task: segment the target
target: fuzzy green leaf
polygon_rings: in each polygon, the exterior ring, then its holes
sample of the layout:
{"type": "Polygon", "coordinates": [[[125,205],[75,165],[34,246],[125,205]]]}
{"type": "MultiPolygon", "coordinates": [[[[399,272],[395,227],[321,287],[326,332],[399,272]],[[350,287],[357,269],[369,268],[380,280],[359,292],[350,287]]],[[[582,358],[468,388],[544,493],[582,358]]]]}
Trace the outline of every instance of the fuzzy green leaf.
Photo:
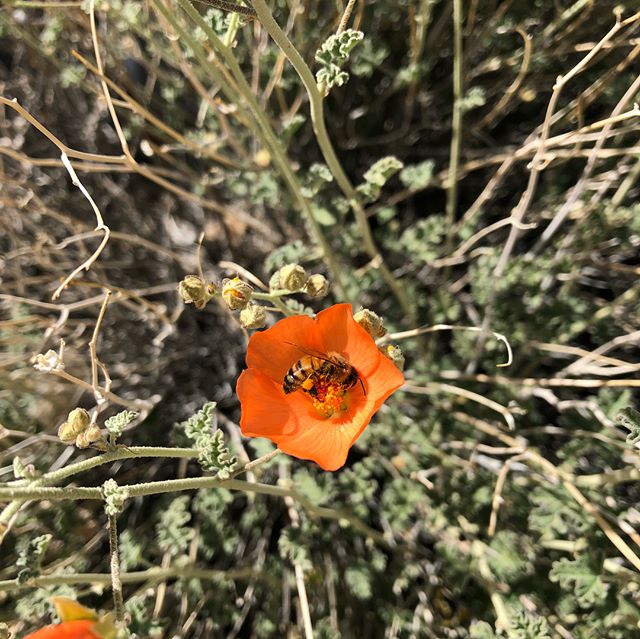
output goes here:
{"type": "Polygon", "coordinates": [[[172,500],[166,509],[162,511],[159,522],[156,526],[156,536],[158,544],[161,550],[168,553],[174,557],[185,554],[195,534],[194,530],[188,526],[191,519],[191,515],[189,509],[190,497],[185,496],[181,496],[172,500]]]}
{"type": "Polygon", "coordinates": [[[626,428],[630,431],[625,440],[632,445],[634,445],[640,441],[640,412],[629,406],[619,411],[615,418],[616,423],[626,428]]]}
{"type": "Polygon", "coordinates": [[[508,633],[509,639],[551,639],[551,631],[548,623],[546,619],[530,613],[524,610],[521,610],[511,618],[511,627],[508,633]]]}
{"type": "Polygon", "coordinates": [[[574,560],[565,557],[553,563],[549,576],[550,580],[560,584],[563,588],[573,591],[579,604],[586,607],[599,603],[606,597],[609,586],[601,578],[591,559],[583,555],[574,560]]]}
{"type": "Polygon", "coordinates": [[[321,66],[316,75],[317,82],[329,89],[335,86],[342,86],[347,82],[349,77],[347,73],[340,69],[346,62],[352,49],[363,39],[364,35],[361,31],[351,29],[347,29],[341,33],[332,35],[321,45],[320,49],[316,52],[315,59],[321,66]]]}
{"type": "Polygon", "coordinates": [[[236,466],[237,458],[231,454],[226,446],[223,433],[219,430],[213,430],[214,411],[216,406],[216,402],[209,402],[187,421],[180,424],[188,438],[194,442],[194,446],[199,452],[198,460],[204,470],[211,471],[218,470],[217,476],[224,480],[236,466]]]}
{"type": "Polygon", "coordinates": [[[17,578],[18,582],[22,583],[38,575],[41,563],[52,539],[52,534],[45,534],[36,537],[28,541],[19,551],[15,564],[16,568],[20,568],[17,578]]]}
{"type": "Polygon", "coordinates": [[[387,156],[380,159],[373,164],[363,176],[365,182],[357,187],[357,190],[365,200],[370,202],[376,200],[379,196],[382,188],[390,178],[401,170],[404,165],[399,159],[394,156],[387,156]]]}
{"type": "Polygon", "coordinates": [[[113,441],[120,437],[125,427],[137,417],[139,413],[132,411],[124,410],[109,418],[104,422],[104,426],[111,436],[113,441]]]}

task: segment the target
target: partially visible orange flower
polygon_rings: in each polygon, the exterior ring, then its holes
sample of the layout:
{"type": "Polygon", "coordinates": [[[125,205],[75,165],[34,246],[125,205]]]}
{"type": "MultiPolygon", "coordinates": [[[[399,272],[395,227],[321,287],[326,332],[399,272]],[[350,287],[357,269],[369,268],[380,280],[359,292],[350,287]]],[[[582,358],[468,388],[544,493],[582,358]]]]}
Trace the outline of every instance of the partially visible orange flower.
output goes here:
{"type": "Polygon", "coordinates": [[[344,465],[349,450],[369,423],[373,415],[390,395],[404,383],[403,375],[390,360],[380,352],[371,336],[355,321],[350,304],[337,304],[319,313],[315,319],[305,315],[282,319],[268,330],[254,333],[249,342],[246,360],[248,369],[242,372],[236,385],[242,411],[240,424],[243,435],[250,437],[266,437],[275,443],[280,450],[293,456],[314,461],[326,470],[335,470],[344,465]],[[360,380],[349,388],[342,384],[314,377],[302,388],[285,395],[282,382],[290,368],[303,357],[315,353],[330,354],[335,353],[344,358],[356,371],[360,380]]]}
{"type": "Polygon", "coordinates": [[[61,597],[57,597],[52,599],[62,623],[48,626],[28,635],[22,639],[114,639],[116,632],[110,614],[100,618],[96,612],[85,607],[73,600],[61,597]]]}
{"type": "Polygon", "coordinates": [[[96,625],[95,621],[85,620],[79,620],[77,621],[69,621],[58,624],[48,626],[24,637],[24,639],[101,639],[101,635],[95,634],[91,629],[96,625]]]}

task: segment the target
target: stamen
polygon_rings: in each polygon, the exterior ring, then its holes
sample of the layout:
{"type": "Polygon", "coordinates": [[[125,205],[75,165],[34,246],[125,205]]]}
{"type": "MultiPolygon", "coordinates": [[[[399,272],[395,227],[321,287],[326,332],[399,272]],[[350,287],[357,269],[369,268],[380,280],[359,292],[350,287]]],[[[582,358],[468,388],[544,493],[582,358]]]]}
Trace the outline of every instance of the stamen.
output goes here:
{"type": "Polygon", "coordinates": [[[346,395],[347,391],[342,383],[337,383],[320,376],[314,379],[313,387],[305,391],[310,395],[314,407],[319,414],[326,418],[330,418],[336,413],[345,411],[347,408],[347,399],[346,395]]]}

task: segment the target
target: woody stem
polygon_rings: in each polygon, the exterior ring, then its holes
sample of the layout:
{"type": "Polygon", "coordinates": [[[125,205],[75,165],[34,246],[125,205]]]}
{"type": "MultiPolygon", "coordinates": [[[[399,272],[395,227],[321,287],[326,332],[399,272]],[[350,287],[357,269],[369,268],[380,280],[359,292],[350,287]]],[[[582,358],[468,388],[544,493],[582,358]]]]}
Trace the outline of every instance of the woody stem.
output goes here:
{"type": "Polygon", "coordinates": [[[124,623],[124,604],[120,574],[120,565],[118,543],[117,520],[117,515],[109,513],[108,518],[109,535],[110,553],[110,563],[111,579],[114,603],[114,614],[116,623],[120,624],[124,623]]]}

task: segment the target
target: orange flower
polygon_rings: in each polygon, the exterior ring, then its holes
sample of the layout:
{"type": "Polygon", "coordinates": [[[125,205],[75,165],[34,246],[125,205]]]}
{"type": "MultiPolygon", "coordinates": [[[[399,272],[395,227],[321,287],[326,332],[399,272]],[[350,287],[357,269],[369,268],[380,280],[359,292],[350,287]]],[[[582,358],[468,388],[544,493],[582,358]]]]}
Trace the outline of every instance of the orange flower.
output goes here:
{"type": "Polygon", "coordinates": [[[62,623],[48,626],[28,635],[22,639],[113,639],[115,635],[115,628],[109,615],[100,618],[96,612],[83,606],[75,601],[64,597],[56,597],[51,600],[55,606],[62,623]]]}
{"type": "Polygon", "coordinates": [[[240,424],[243,435],[250,437],[265,437],[273,441],[282,451],[299,458],[313,460],[326,470],[335,470],[344,465],[349,450],[384,401],[404,383],[403,374],[378,349],[372,337],[355,321],[350,304],[337,304],[319,313],[315,319],[307,316],[296,316],[283,319],[267,330],[253,334],[250,340],[246,360],[248,369],[242,372],[236,385],[242,411],[240,424]],[[322,354],[326,358],[336,354],[344,358],[355,370],[359,379],[352,385],[334,380],[317,367],[327,360],[316,358],[316,369],[310,368],[309,355],[322,354]],[[283,381],[290,368],[302,358],[305,367],[302,382],[308,373],[314,373],[300,388],[285,395],[283,381]]]}
{"type": "Polygon", "coordinates": [[[95,621],[87,620],[78,620],[76,621],[69,621],[54,625],[48,626],[28,635],[23,639],[100,639],[101,635],[92,633],[92,628],[96,625],[95,621]]]}

